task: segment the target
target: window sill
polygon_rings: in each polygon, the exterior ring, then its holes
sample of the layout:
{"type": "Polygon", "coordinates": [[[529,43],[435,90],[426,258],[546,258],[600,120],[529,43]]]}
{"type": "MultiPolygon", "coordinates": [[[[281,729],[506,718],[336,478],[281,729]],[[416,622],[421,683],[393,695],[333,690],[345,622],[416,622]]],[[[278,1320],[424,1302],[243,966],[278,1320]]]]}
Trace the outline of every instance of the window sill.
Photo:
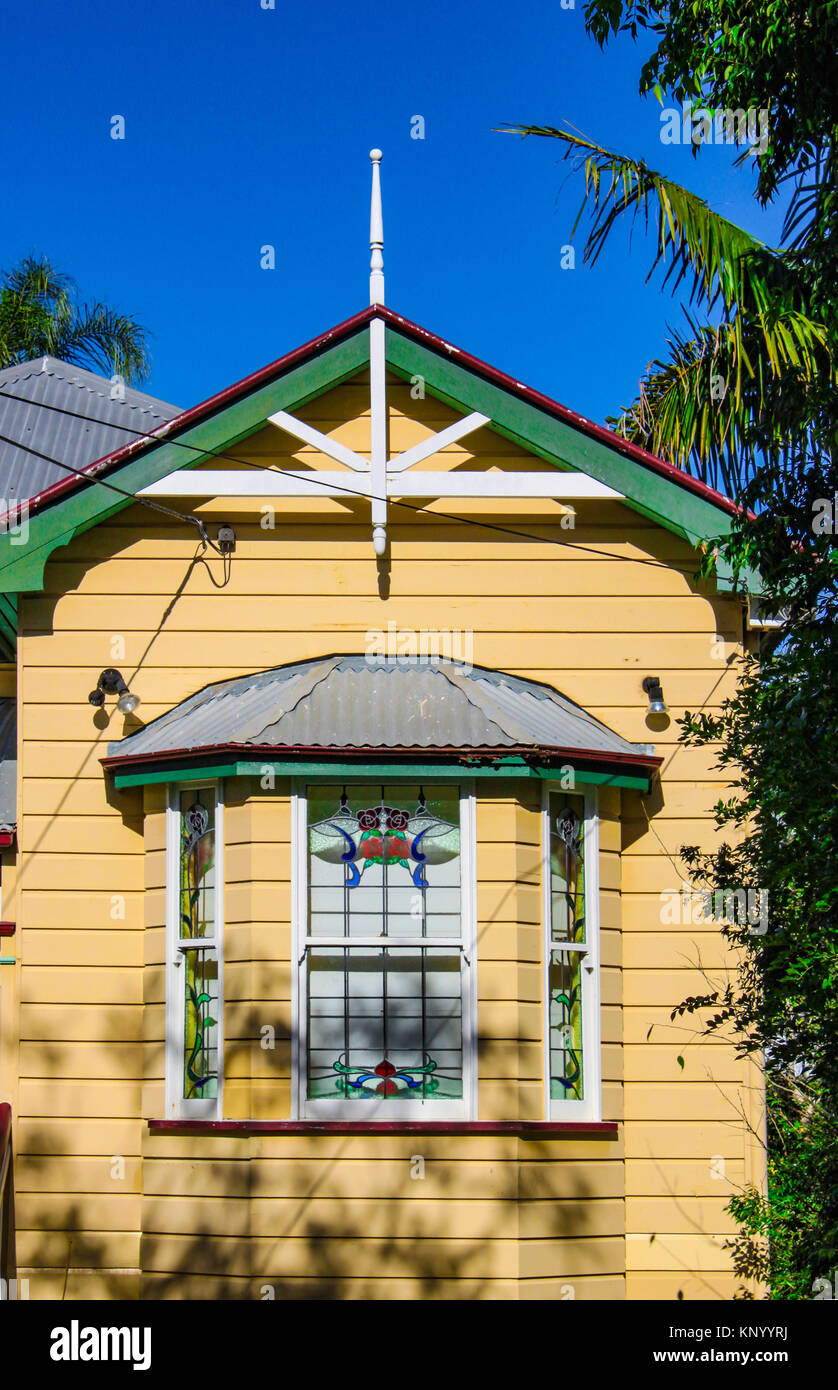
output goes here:
{"type": "Polygon", "coordinates": [[[536,1139],[547,1138],[616,1138],[620,1129],[617,1122],[575,1121],[564,1122],[528,1121],[493,1122],[489,1121],[334,1121],[314,1120],[296,1121],[202,1120],[198,1119],[156,1120],[148,1120],[149,1132],[154,1133],[257,1135],[295,1135],[332,1134],[336,1135],[403,1134],[448,1135],[494,1135],[536,1139]]]}

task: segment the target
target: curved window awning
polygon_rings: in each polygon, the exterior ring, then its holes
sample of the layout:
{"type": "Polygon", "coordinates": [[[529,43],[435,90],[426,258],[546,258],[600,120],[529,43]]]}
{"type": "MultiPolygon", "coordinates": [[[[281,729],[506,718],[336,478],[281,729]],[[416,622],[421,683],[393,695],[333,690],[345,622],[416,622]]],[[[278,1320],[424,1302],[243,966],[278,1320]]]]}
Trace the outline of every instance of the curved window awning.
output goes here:
{"type": "Polygon", "coordinates": [[[650,745],[630,743],[552,687],[495,670],[437,657],[354,655],[319,658],[283,666],[207,686],[137,732],[110,746],[102,765],[114,775],[117,787],[209,776],[263,776],[267,767],[284,776],[345,775],[527,777],[557,776],[562,768],[573,767],[576,781],[646,789],[662,761],[650,745]]]}

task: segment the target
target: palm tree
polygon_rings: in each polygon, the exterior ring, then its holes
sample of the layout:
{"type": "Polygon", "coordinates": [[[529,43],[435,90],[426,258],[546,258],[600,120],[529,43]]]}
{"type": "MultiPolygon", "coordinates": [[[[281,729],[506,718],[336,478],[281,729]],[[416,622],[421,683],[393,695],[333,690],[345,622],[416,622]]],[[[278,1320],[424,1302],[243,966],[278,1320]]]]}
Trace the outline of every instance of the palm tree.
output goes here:
{"type": "Polygon", "coordinates": [[[77,286],[72,278],[59,271],[44,257],[25,257],[3,275],[0,290],[0,368],[47,355],[106,374],[119,373],[128,383],[137,384],[148,378],[150,363],[145,332],[132,317],[120,313],[101,303],[79,303],[77,286]]]}
{"type": "MultiPolygon", "coordinates": [[[[804,257],[805,229],[786,250],[773,250],[711,209],[703,199],[639,161],[614,153],[571,131],[547,127],[517,125],[504,127],[503,132],[544,137],[562,142],[577,171],[584,169],[584,197],[573,231],[587,208],[592,220],[583,255],[586,262],[595,263],[618,220],[625,213],[655,221],[656,250],[649,274],[665,266],[664,281],[675,291],[686,280],[689,307],[683,306],[687,330],[670,332],[668,356],[650,362],[642,376],[638,398],[607,422],[625,436],[734,498],[740,498],[766,455],[797,462],[809,448],[820,404],[836,384],[836,341],[831,331],[812,311],[804,257]],[[710,315],[717,311],[717,323],[698,322],[695,314],[710,315]]],[[[794,198],[783,233],[794,230],[812,209],[811,185],[794,198]]]]}

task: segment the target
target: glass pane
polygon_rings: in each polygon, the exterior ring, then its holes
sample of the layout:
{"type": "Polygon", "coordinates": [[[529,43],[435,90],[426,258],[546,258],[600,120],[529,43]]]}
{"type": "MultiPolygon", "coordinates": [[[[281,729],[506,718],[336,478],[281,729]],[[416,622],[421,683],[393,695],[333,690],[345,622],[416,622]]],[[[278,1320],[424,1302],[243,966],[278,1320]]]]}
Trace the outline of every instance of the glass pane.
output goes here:
{"type": "Polygon", "coordinates": [[[379,1100],[390,1098],[428,1100],[462,1098],[463,1059],[460,952],[440,948],[355,948],[348,950],[314,947],[308,955],[308,1095],[310,1099],[379,1100]]]}
{"type": "Polygon", "coordinates": [[[552,954],[550,969],[550,1093],[552,1098],[579,1100],[583,1099],[581,980],[581,968],[585,953],[576,951],[561,952],[557,951],[552,954]]]}
{"type": "Polygon", "coordinates": [[[183,1097],[188,1099],[216,1098],[218,1091],[218,963],[216,951],[210,947],[183,951],[183,962],[185,984],[183,1097]]]}
{"type": "Polygon", "coordinates": [[[579,944],[585,942],[584,852],[584,801],[582,797],[551,793],[549,797],[551,922],[551,940],[579,944]]]}
{"type": "Polygon", "coordinates": [[[383,785],[312,786],[308,790],[309,864],[309,934],[313,936],[391,936],[424,938],[460,936],[460,857],[459,792],[456,787],[433,787],[426,790],[417,784],[383,785]]]}
{"type": "Polygon", "coordinates": [[[181,846],[180,852],[180,938],[213,937],[215,932],[215,838],[214,815],[215,793],[211,787],[198,790],[183,791],[180,795],[181,846]]]}

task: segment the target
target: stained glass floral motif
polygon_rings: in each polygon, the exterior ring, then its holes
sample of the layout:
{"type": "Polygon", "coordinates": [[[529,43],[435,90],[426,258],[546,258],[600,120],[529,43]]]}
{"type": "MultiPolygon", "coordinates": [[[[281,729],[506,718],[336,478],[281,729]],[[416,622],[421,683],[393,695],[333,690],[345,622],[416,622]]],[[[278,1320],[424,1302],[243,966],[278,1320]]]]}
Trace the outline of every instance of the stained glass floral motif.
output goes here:
{"type": "Polygon", "coordinates": [[[551,932],[553,941],[580,944],[585,942],[584,896],[584,803],[581,798],[570,798],[551,794],[550,803],[551,932]]]}
{"type": "Polygon", "coordinates": [[[561,945],[551,952],[549,972],[550,1004],[550,1093],[553,1098],[583,1100],[581,968],[585,946],[584,802],[582,798],[551,794],[549,804],[550,826],[550,865],[551,941],[561,945]]]}
{"type": "Polygon", "coordinates": [[[452,787],[384,786],[309,787],[309,909],[307,969],[308,1098],[352,1101],[462,1099],[463,1053],[461,955],[450,943],[461,938],[459,789],[452,787]]]}
{"type": "Polygon", "coordinates": [[[550,1054],[551,1060],[550,1091],[553,1098],[582,1100],[583,1096],[581,983],[580,974],[581,957],[579,952],[558,952],[553,955],[550,965],[550,1054]]]}
{"type": "Polygon", "coordinates": [[[378,1096],[393,1096],[417,1090],[427,1095],[437,1090],[440,1083],[432,1076],[438,1065],[429,1056],[421,1067],[397,1069],[391,1061],[381,1060],[372,1071],[360,1066],[352,1067],[346,1066],[342,1054],[333,1065],[338,1075],[337,1085],[347,1096],[354,1090],[362,1089],[378,1096]]]}
{"type": "Polygon", "coordinates": [[[214,931],[214,892],[215,888],[214,869],[215,845],[214,820],[214,793],[210,788],[201,793],[187,792],[181,794],[181,876],[180,880],[181,922],[181,938],[212,936],[214,931]]]}
{"type": "Polygon", "coordinates": [[[218,1063],[217,1050],[217,1019],[211,1015],[217,1011],[218,993],[218,964],[216,950],[202,948],[184,952],[185,985],[184,1052],[184,1099],[211,1098],[217,1096],[218,1063]]]}
{"type": "Polygon", "coordinates": [[[184,979],[184,1024],[183,1091],[184,1100],[210,1098],[217,1096],[218,1072],[217,1037],[218,957],[212,942],[215,935],[215,861],[214,790],[208,789],[181,793],[180,802],[180,937],[185,941],[207,940],[207,946],[191,946],[182,952],[184,979]]]}
{"type": "Polygon", "coordinates": [[[352,811],[344,789],[336,812],[310,827],[310,848],[313,855],[329,863],[342,863],[347,866],[346,885],[349,889],[357,887],[367,869],[374,864],[398,865],[409,873],[418,889],[427,887],[426,867],[447,862],[459,856],[459,828],[430,810],[421,787],[415,811],[381,803],[352,811]]]}

